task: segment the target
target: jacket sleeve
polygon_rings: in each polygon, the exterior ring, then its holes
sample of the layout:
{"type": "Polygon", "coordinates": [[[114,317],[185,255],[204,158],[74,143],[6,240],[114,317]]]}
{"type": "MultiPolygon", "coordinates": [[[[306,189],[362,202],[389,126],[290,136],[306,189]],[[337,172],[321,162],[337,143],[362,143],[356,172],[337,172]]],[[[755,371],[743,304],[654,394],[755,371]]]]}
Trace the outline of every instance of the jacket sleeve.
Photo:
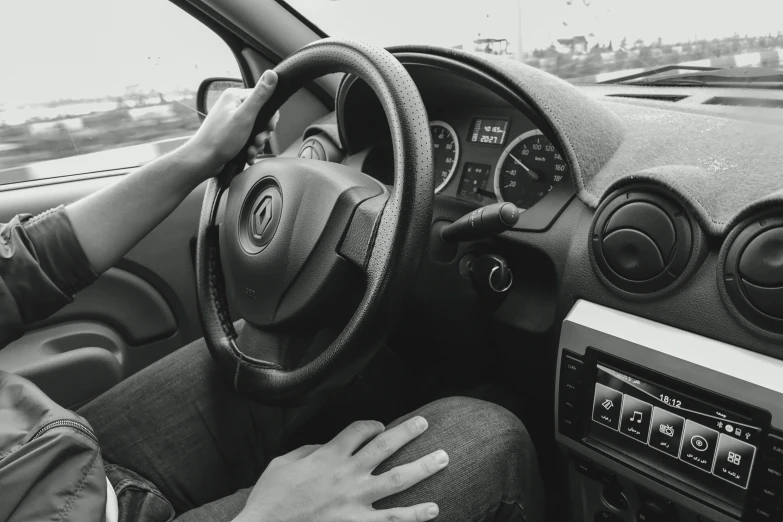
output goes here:
{"type": "Polygon", "coordinates": [[[92,283],[97,277],[76,237],[64,207],[60,206],[37,216],[23,215],[16,216],[8,223],[0,226],[0,349],[21,336],[26,325],[44,319],[72,301],[74,294],[92,283]]]}

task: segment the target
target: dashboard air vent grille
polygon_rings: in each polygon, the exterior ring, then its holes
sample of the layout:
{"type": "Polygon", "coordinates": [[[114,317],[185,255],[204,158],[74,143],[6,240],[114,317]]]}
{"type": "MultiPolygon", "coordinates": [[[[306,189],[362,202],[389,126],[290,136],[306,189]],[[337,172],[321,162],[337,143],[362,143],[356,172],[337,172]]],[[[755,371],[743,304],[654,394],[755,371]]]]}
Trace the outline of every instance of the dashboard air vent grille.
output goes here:
{"type": "Polygon", "coordinates": [[[677,102],[689,97],[685,95],[653,94],[625,93],[620,93],[616,94],[608,94],[607,97],[617,97],[637,99],[643,99],[659,101],[677,102]]]}
{"type": "Polygon", "coordinates": [[[613,285],[628,292],[644,294],[659,291],[673,283],[685,270],[691,255],[693,231],[687,215],[680,205],[652,188],[639,189],[624,189],[610,196],[598,209],[593,224],[591,241],[596,265],[601,274],[613,285]]]}
{"type": "Polygon", "coordinates": [[[739,227],[737,232],[732,233],[728,241],[729,246],[725,254],[723,278],[727,293],[733,304],[744,317],[767,330],[783,333],[783,216],[777,215],[755,217],[739,227]]]}
{"type": "Polygon", "coordinates": [[[714,97],[704,102],[704,104],[709,105],[737,106],[748,107],[775,108],[783,108],[783,99],[750,98],[740,97],[714,97]]]}

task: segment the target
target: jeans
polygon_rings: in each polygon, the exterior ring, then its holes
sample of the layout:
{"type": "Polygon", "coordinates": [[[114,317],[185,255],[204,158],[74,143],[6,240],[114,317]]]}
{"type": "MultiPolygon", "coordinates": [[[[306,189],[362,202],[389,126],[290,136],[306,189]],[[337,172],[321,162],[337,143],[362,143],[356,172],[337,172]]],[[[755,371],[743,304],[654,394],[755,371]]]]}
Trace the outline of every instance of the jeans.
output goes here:
{"type": "MultiPolygon", "coordinates": [[[[202,339],[186,346],[136,374],[81,408],[78,413],[90,422],[100,441],[108,476],[118,495],[121,521],[150,522],[230,521],[241,511],[254,484],[272,458],[276,456],[287,436],[302,426],[322,404],[292,408],[276,408],[260,405],[234,392],[214,364],[202,339]]],[[[442,448],[451,456],[448,467],[411,488],[373,504],[378,509],[436,501],[441,510],[437,522],[499,520],[542,521],[544,498],[536,453],[526,429],[514,415],[495,404],[460,397],[434,401],[392,424],[418,414],[428,420],[430,428],[379,466],[377,474],[442,448]]]]}

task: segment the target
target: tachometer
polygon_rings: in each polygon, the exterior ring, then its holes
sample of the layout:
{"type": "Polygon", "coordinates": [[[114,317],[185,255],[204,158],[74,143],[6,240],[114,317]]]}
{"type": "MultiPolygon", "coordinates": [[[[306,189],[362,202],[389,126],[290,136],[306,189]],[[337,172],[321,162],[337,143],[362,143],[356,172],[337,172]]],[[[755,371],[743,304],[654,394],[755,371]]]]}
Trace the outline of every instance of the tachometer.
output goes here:
{"type": "Polygon", "coordinates": [[[561,153],[540,130],[532,130],[521,135],[511,142],[501,155],[495,174],[494,183],[494,191],[499,201],[514,203],[519,209],[528,209],[540,200],[553,189],[555,185],[568,175],[568,166],[561,153]]]}
{"type": "Polygon", "coordinates": [[[435,187],[435,193],[440,192],[446,185],[452,177],[455,171],[459,158],[459,144],[456,132],[450,125],[442,121],[431,121],[430,123],[434,165],[435,187]]]}

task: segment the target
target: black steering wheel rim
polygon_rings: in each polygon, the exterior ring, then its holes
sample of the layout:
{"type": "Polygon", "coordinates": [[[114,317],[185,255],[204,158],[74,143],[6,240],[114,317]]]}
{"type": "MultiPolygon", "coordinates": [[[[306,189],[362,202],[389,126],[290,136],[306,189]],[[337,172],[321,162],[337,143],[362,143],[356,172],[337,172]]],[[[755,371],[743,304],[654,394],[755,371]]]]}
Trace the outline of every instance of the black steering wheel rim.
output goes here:
{"type": "Polygon", "coordinates": [[[385,50],[358,42],[324,39],[304,47],[284,60],[275,68],[279,78],[275,92],[259,113],[253,135],[265,126],[271,117],[292,94],[312,80],[329,73],[351,73],[363,79],[374,90],[384,109],[390,128],[394,153],[394,186],[379,216],[365,264],[366,286],[364,296],[352,317],[332,344],[310,362],[298,368],[288,369],[277,363],[249,356],[240,350],[227,305],[226,288],[221,261],[217,221],[219,203],[232,178],[243,169],[245,149],[216,177],[209,181],[205,192],[197,237],[196,260],[196,279],[198,307],[207,346],[213,358],[237,391],[259,402],[276,405],[306,402],[330,388],[343,385],[356,375],[385,339],[394,323],[406,291],[414,283],[420,261],[425,251],[432,217],[433,197],[432,153],[427,113],[414,82],[400,62],[385,50]]]}

